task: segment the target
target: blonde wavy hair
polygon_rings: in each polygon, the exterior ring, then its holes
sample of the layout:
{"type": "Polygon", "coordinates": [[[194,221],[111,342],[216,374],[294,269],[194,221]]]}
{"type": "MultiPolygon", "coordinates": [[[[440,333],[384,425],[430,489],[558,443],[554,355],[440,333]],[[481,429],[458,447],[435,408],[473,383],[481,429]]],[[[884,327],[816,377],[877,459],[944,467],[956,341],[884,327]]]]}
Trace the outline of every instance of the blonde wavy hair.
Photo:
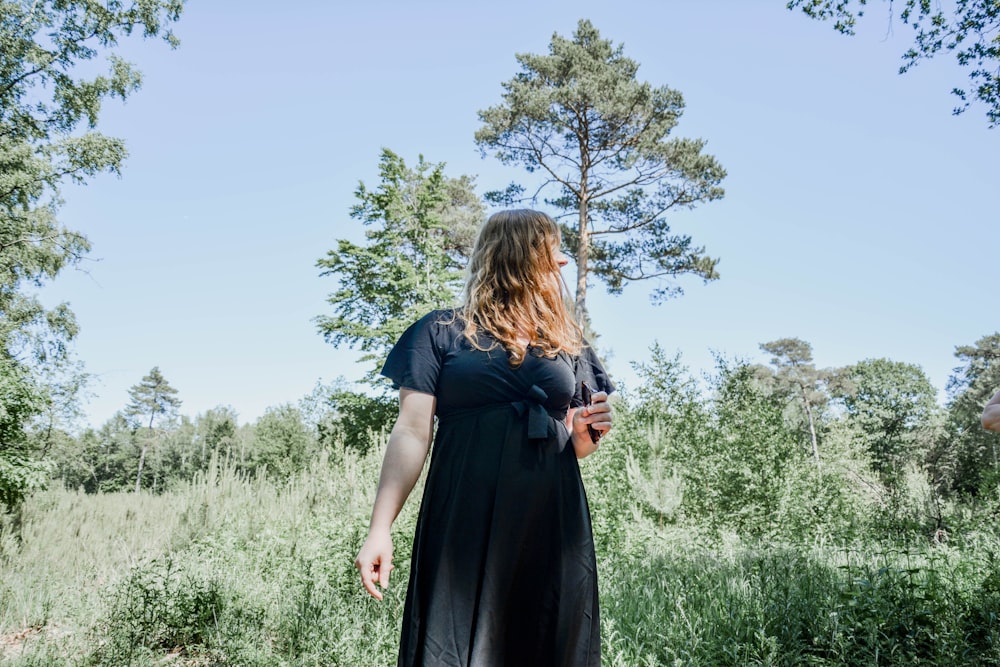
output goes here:
{"type": "Polygon", "coordinates": [[[511,364],[516,367],[524,361],[525,353],[517,339],[527,333],[529,344],[546,356],[553,357],[562,351],[576,355],[582,348],[582,331],[567,307],[567,293],[554,255],[560,244],[560,232],[557,223],[545,213],[524,209],[503,211],[493,214],[480,230],[470,259],[463,301],[458,310],[465,322],[464,335],[477,350],[490,350],[500,345],[508,352],[511,364]],[[481,328],[497,341],[485,346],[477,335],[481,328]]]}

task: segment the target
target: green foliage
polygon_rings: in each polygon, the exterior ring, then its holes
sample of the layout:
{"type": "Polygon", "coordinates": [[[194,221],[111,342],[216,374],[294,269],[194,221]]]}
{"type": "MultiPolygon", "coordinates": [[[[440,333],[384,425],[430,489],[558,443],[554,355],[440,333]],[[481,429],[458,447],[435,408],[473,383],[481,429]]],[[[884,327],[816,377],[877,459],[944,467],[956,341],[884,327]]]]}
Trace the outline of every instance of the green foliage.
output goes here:
{"type": "Polygon", "coordinates": [[[766,535],[775,533],[786,476],[803,460],[803,453],[786,427],[783,418],[784,403],[779,395],[766,392],[756,381],[753,368],[743,363],[732,364],[719,358],[717,376],[714,380],[713,434],[704,444],[704,449],[690,460],[685,478],[686,500],[696,513],[721,526],[731,527],[741,534],[766,535]]]}
{"type": "Polygon", "coordinates": [[[811,344],[798,338],[784,338],[759,345],[760,349],[772,355],[770,362],[774,375],[769,376],[771,390],[780,394],[787,402],[786,414],[791,413],[789,421],[797,428],[804,433],[817,466],[821,467],[821,459],[818,430],[823,408],[829,401],[824,389],[829,372],[817,369],[813,363],[811,344]]]}
{"type": "MultiPolygon", "coordinates": [[[[165,422],[152,430],[119,412],[97,429],[87,429],[75,437],[64,434],[50,453],[56,476],[66,487],[91,493],[120,491],[135,487],[139,462],[143,464],[143,489],[160,493],[191,482],[209,471],[214,461],[221,460],[250,476],[260,474],[275,480],[283,480],[300,471],[317,453],[321,447],[331,448],[337,444],[340,434],[324,438],[324,430],[330,428],[330,423],[309,424],[299,408],[289,404],[270,408],[253,424],[240,425],[232,408],[216,407],[191,419],[185,416],[165,422]]],[[[364,433],[366,447],[371,441],[370,434],[364,433]]]]}
{"type": "MultiPolygon", "coordinates": [[[[547,55],[517,54],[521,71],[504,85],[503,103],[478,112],[483,124],[474,137],[484,154],[489,151],[505,164],[519,165],[542,176],[532,201],[542,192],[551,192],[545,204],[577,215],[577,223],[563,226],[563,239],[577,263],[576,306],[578,320],[586,321],[587,275],[591,272],[603,279],[612,293],[619,293],[630,280],[656,279],[655,301],[681,292],[669,279],[688,273],[709,280],[717,279],[716,264],[689,236],[672,233],[666,214],[722,197],[725,172],[713,157],[702,153],[705,141],[670,137],[685,107],[681,93],[666,86],[656,87],[636,79],[638,64],[623,55],[623,47],[603,38],[588,20],[580,20],[571,40],[554,33],[547,55]]],[[[491,193],[492,201],[512,203],[526,188],[513,184],[506,193],[491,193]]]]}
{"type": "MultiPolygon", "coordinates": [[[[174,658],[191,664],[286,665],[384,665],[392,660],[406,583],[405,567],[396,572],[385,604],[376,604],[359,589],[352,558],[363,537],[385,441],[380,439],[363,458],[351,450],[335,449],[310,460],[306,470],[280,481],[238,473],[235,467],[216,461],[205,474],[162,495],[121,493],[87,496],[55,490],[31,498],[20,543],[0,533],[0,636],[23,623],[66,628],[58,655],[75,657],[67,664],[154,665],[174,658]]],[[[397,564],[407,563],[416,507],[406,507],[397,523],[397,564]]]]}
{"type": "Polygon", "coordinates": [[[981,582],[996,580],[996,568],[985,554],[961,554],[946,550],[887,551],[870,544],[864,550],[842,549],[831,550],[778,548],[710,550],[693,545],[681,545],[630,568],[619,568],[602,589],[605,648],[605,664],[624,667],[628,665],[911,665],[915,664],[1000,665],[995,612],[989,606],[996,593],[980,594],[981,582]]]}
{"type": "Polygon", "coordinates": [[[113,591],[105,624],[99,633],[111,640],[100,645],[94,656],[94,663],[98,665],[132,664],[138,657],[153,655],[158,651],[171,650],[182,647],[187,652],[213,646],[218,618],[224,613],[228,602],[220,580],[204,579],[191,572],[179,571],[171,557],[134,567],[123,582],[113,591]]]}
{"type": "Polygon", "coordinates": [[[899,485],[908,466],[923,464],[939,433],[943,415],[936,401],[936,392],[925,374],[918,366],[884,359],[870,359],[838,370],[832,393],[844,406],[848,424],[852,427],[855,440],[867,450],[874,470],[885,484],[895,487],[899,485]]]}
{"type": "Polygon", "coordinates": [[[184,416],[164,434],[164,439],[158,458],[153,463],[157,468],[156,473],[169,485],[192,481],[199,473],[206,472],[215,456],[239,465],[245,463],[246,452],[241,441],[236,413],[231,408],[217,407],[198,415],[192,420],[184,416]]]}
{"type": "MultiPolygon", "coordinates": [[[[62,226],[57,219],[61,185],[68,180],[79,184],[102,172],[119,173],[126,154],[123,142],[95,132],[103,99],[124,99],[139,88],[140,76],[133,66],[113,53],[120,39],[137,31],[146,37],[162,36],[173,45],[177,43],[168,26],[179,18],[182,0],[137,0],[126,5],[115,3],[0,0],[0,386],[0,411],[10,431],[0,441],[0,464],[7,472],[0,484],[3,497],[16,503],[28,489],[17,485],[36,478],[37,457],[27,451],[22,435],[12,433],[27,428],[31,419],[59,400],[60,388],[47,386],[44,376],[67,361],[67,344],[77,332],[75,318],[65,303],[47,310],[29,289],[40,287],[66,267],[76,265],[91,248],[85,237],[62,226]],[[94,71],[88,62],[103,54],[108,58],[108,73],[89,77],[80,71],[94,71]]],[[[71,393],[62,400],[72,403],[71,393]]]]}
{"type": "Polygon", "coordinates": [[[651,347],[649,362],[632,364],[641,384],[626,393],[625,404],[616,404],[616,424],[613,433],[619,448],[627,448],[628,458],[625,466],[639,512],[659,528],[679,522],[683,495],[685,462],[696,459],[709,436],[710,418],[697,383],[691,378],[678,353],[670,357],[658,342],[651,347]]]}
{"type": "MultiPolygon", "coordinates": [[[[655,344],[647,362],[634,364],[641,383],[615,397],[616,426],[595,455],[581,462],[597,544],[602,608],[603,664],[618,666],[677,664],[886,665],[905,664],[1000,665],[998,537],[990,519],[998,501],[983,488],[975,504],[936,494],[919,462],[939,414],[923,374],[913,365],[871,359],[843,369],[828,384],[837,403],[815,404],[822,421],[823,466],[818,469],[789,410],[790,396],[774,371],[723,358],[703,388],[680,362],[655,344]],[[889,462],[901,467],[887,479],[881,472],[889,462]]],[[[0,653],[5,665],[146,665],[167,663],[311,666],[389,664],[394,660],[420,488],[418,484],[394,528],[397,569],[383,603],[362,593],[352,561],[365,533],[386,440],[385,430],[365,428],[348,437],[348,415],[369,416],[371,398],[335,385],[318,387],[302,406],[272,408],[253,425],[240,426],[233,411],[223,408],[162,424],[160,446],[148,457],[147,470],[157,493],[128,493],[144,431],[122,414],[78,438],[53,439],[53,457],[65,482],[97,494],[55,489],[35,494],[24,503],[17,534],[0,522],[0,638],[29,629],[19,656],[0,653]]],[[[975,420],[981,405],[968,393],[994,381],[994,336],[958,350],[965,366],[955,372],[951,410],[962,404],[975,420]]]]}
{"type": "Polygon", "coordinates": [[[309,458],[315,454],[314,438],[303,422],[301,412],[295,407],[288,404],[274,408],[268,408],[252,427],[252,443],[248,457],[243,465],[248,470],[266,474],[275,479],[286,479],[303,468],[309,458]]]}
{"type": "Polygon", "coordinates": [[[750,535],[769,535],[777,532],[783,495],[787,482],[804,458],[782,417],[784,403],[779,395],[766,392],[756,379],[754,369],[747,364],[718,360],[718,373],[712,380],[713,399],[710,406],[694,394],[692,382],[683,378],[676,359],[667,361],[658,348],[654,348],[654,364],[643,368],[644,373],[659,367],[665,371],[654,374],[659,384],[667,383],[662,392],[653,393],[653,403],[637,406],[636,413],[657,415],[650,430],[650,453],[639,467],[654,470],[670,470],[680,483],[681,501],[680,508],[687,519],[707,524],[713,530],[727,529],[750,535]],[[675,405],[664,405],[660,396],[675,398],[675,405]]]}
{"type": "Polygon", "coordinates": [[[136,426],[121,413],[117,413],[97,430],[89,429],[80,434],[78,449],[64,452],[64,456],[60,458],[60,476],[66,484],[76,488],[82,487],[89,492],[126,490],[134,485],[140,449],[136,426]]]}
{"type": "Polygon", "coordinates": [[[40,463],[33,460],[27,446],[27,435],[24,429],[26,423],[40,411],[43,397],[24,366],[11,359],[0,356],[0,507],[15,507],[30,490],[38,487],[42,481],[40,463]]]}
{"type": "MultiPolygon", "coordinates": [[[[362,593],[352,561],[364,534],[385,441],[382,437],[363,455],[342,447],[312,460],[304,471],[280,482],[240,475],[232,466],[214,465],[206,475],[161,495],[120,493],[85,496],[57,489],[34,495],[26,505],[20,541],[0,531],[0,637],[37,627],[16,654],[3,653],[0,660],[9,665],[144,667],[169,663],[304,667],[316,665],[392,665],[406,586],[416,503],[406,505],[394,531],[397,569],[382,604],[362,593]]],[[[1000,665],[998,538],[988,530],[954,545],[890,548],[872,536],[851,546],[822,547],[732,536],[721,542],[689,520],[641,532],[632,510],[633,487],[609,482],[626,443],[644,439],[629,407],[618,403],[631,433],[615,433],[583,466],[597,529],[604,664],[614,667],[642,665],[828,665],[1000,665]]]]}
{"type": "MultiPolygon", "coordinates": [[[[183,4],[180,0],[139,0],[126,6],[119,3],[106,5],[6,0],[1,4],[3,57],[0,61],[0,76],[7,85],[0,89],[0,105],[6,136],[44,145],[55,137],[68,135],[82,123],[92,128],[96,126],[102,101],[110,97],[124,99],[138,88],[141,80],[133,65],[122,60],[110,51],[122,37],[139,31],[145,38],[161,36],[172,46],[179,44],[168,26],[179,18],[183,4]],[[77,67],[105,52],[109,60],[108,73],[89,79],[78,75],[77,67]]],[[[78,152],[57,145],[52,147],[52,153],[78,157],[78,152]]]]}
{"type": "Polygon", "coordinates": [[[176,397],[177,391],[164,377],[158,367],[154,367],[140,382],[129,389],[129,395],[130,401],[125,410],[125,415],[136,419],[138,424],[144,424],[151,430],[157,417],[167,418],[175,414],[182,402],[176,397]]]}
{"type": "Polygon", "coordinates": [[[373,436],[390,430],[398,412],[398,399],[394,396],[374,396],[344,390],[331,395],[331,402],[336,411],[337,419],[330,432],[331,437],[339,437],[346,446],[365,452],[374,440],[373,436]]]}
{"type": "Polygon", "coordinates": [[[0,458],[0,504],[8,508],[16,508],[29,493],[46,487],[51,470],[50,462],[43,460],[38,460],[15,451],[7,449],[0,458]]]}
{"type": "Polygon", "coordinates": [[[773,372],[741,362],[718,361],[718,371],[703,394],[677,356],[668,357],[659,345],[654,345],[649,363],[634,364],[642,383],[628,394],[628,409],[619,414],[616,434],[627,441],[631,453],[627,466],[640,514],[657,527],[695,525],[712,533],[733,532],[741,535],[778,536],[788,540],[851,539],[869,525],[875,499],[869,488],[874,482],[866,477],[869,462],[840,427],[830,431],[824,445],[824,463],[818,469],[807,445],[802,445],[798,421],[788,419],[789,393],[781,390],[773,372]]]}
{"type": "Polygon", "coordinates": [[[335,313],[316,317],[316,322],[325,339],[332,344],[355,346],[364,352],[360,361],[372,362],[372,367],[365,379],[373,384],[389,350],[408,325],[431,310],[454,305],[463,277],[463,268],[485,209],[473,190],[473,180],[469,177],[450,178],[444,175],[444,164],[427,163],[421,156],[415,169],[408,168],[401,157],[384,148],[379,163],[380,181],[377,190],[370,190],[362,182],[354,193],[358,201],[349,216],[365,225],[365,246],[339,239],[337,247],[316,263],[323,275],[338,278],[338,288],[327,298],[335,313]]]}
{"type": "Polygon", "coordinates": [[[1000,436],[983,430],[980,420],[983,407],[1000,385],[1000,332],[985,336],[972,345],[957,346],[955,356],[963,363],[952,373],[948,388],[950,396],[945,436],[932,453],[932,464],[937,480],[947,489],[963,494],[983,497],[988,496],[997,497],[1000,486],[1000,436]]]}
{"type": "Polygon", "coordinates": [[[697,383],[689,374],[689,369],[682,364],[680,352],[670,358],[658,341],[650,349],[650,358],[648,362],[633,362],[632,366],[641,383],[635,389],[636,404],[634,408],[634,416],[647,426],[655,425],[661,429],[669,429],[672,440],[697,441],[708,419],[701,402],[701,394],[697,383]]]}
{"type": "MultiPolygon", "coordinates": [[[[616,558],[641,552],[644,546],[628,531],[632,516],[637,510],[635,501],[636,490],[627,470],[630,451],[641,439],[635,429],[624,427],[601,439],[598,452],[583,460],[579,464],[587,493],[595,542],[598,551],[607,561],[606,567],[617,567],[616,558]]],[[[620,401],[612,397],[613,404],[620,407],[620,401]]]]}
{"type": "Polygon", "coordinates": [[[312,392],[300,403],[304,419],[314,431],[319,447],[328,449],[342,446],[363,453],[384,434],[389,433],[398,413],[398,397],[393,394],[373,394],[357,391],[351,388],[351,384],[341,377],[331,384],[318,383],[312,392]]]}
{"type": "Polygon", "coordinates": [[[157,418],[167,418],[175,416],[181,402],[176,396],[177,390],[171,386],[163,376],[158,367],[154,367],[137,385],[133,385],[129,390],[130,401],[125,410],[125,415],[135,420],[136,429],[140,423],[147,423],[147,430],[135,433],[140,443],[140,449],[134,490],[138,493],[142,487],[143,473],[148,452],[159,443],[162,433],[154,432],[154,423],[157,418]]]}
{"type": "Polygon", "coordinates": [[[75,430],[84,414],[79,401],[88,393],[88,386],[91,380],[91,375],[83,371],[83,363],[67,359],[59,363],[43,366],[37,378],[38,383],[45,389],[45,399],[42,410],[33,421],[29,433],[32,448],[39,452],[42,456],[49,456],[54,448],[69,437],[69,432],[75,430]]]}
{"type": "MultiPolygon", "coordinates": [[[[902,0],[902,11],[896,12],[896,8],[890,0],[888,22],[890,26],[896,17],[914,30],[913,44],[902,56],[903,63],[899,71],[903,74],[921,61],[930,59],[942,52],[952,52],[960,66],[970,68],[969,79],[973,87],[971,92],[964,87],[954,87],[951,92],[962,101],[952,112],[958,114],[967,110],[972,100],[986,104],[986,114],[992,128],[1000,122],[1000,43],[996,36],[1000,26],[1000,5],[994,0],[959,0],[944,7],[926,0],[902,0]]],[[[862,17],[869,0],[788,0],[787,9],[799,8],[809,17],[820,20],[834,19],[834,30],[853,36],[858,17],[862,17]]]]}

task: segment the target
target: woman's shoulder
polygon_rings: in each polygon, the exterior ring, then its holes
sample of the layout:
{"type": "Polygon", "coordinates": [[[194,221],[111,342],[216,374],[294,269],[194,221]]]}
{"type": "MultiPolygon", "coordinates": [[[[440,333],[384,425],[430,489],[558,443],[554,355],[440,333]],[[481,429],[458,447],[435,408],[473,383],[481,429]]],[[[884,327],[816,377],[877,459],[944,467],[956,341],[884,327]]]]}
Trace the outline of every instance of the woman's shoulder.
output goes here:
{"type": "Polygon", "coordinates": [[[454,308],[443,308],[431,310],[411,324],[410,329],[417,331],[425,331],[433,338],[440,341],[452,339],[461,333],[464,329],[464,322],[459,311],[454,308]]]}
{"type": "Polygon", "coordinates": [[[454,308],[443,308],[431,310],[416,321],[426,325],[453,326],[457,326],[464,329],[464,322],[458,309],[454,308]]]}

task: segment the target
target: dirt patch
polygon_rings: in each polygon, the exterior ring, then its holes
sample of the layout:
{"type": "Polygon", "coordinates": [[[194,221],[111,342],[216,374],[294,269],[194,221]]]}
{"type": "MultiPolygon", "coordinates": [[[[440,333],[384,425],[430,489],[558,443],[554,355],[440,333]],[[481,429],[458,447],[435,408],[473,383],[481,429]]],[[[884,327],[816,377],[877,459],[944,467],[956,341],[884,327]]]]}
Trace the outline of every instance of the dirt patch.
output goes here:
{"type": "MultiPolygon", "coordinates": [[[[14,632],[0,635],[0,662],[21,657],[33,644],[41,639],[54,640],[67,636],[69,632],[53,624],[44,626],[38,625],[24,628],[14,632]]],[[[213,660],[213,656],[192,654],[183,648],[178,647],[169,651],[158,660],[157,664],[172,667],[202,667],[206,665],[218,664],[218,660],[213,660]]]]}
{"type": "Polygon", "coordinates": [[[20,657],[29,646],[43,638],[51,640],[63,637],[69,633],[55,624],[50,624],[48,625],[34,625],[9,633],[0,635],[0,659],[10,659],[20,657]]]}
{"type": "Polygon", "coordinates": [[[32,626],[17,631],[0,636],[0,658],[10,658],[20,656],[27,644],[37,638],[42,632],[45,626],[32,626]]]}

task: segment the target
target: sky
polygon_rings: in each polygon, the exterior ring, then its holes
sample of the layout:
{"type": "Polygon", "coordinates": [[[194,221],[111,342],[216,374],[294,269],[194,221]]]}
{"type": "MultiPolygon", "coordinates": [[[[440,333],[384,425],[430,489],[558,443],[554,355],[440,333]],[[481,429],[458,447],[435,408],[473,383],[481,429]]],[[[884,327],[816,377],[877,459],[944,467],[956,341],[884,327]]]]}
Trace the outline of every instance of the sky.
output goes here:
{"type": "Polygon", "coordinates": [[[1000,129],[990,130],[981,106],[954,117],[952,88],[965,83],[967,74],[945,55],[897,75],[912,29],[889,22],[888,5],[873,2],[853,38],[784,8],[784,0],[505,2],[227,2],[189,3],[175,29],[182,45],[175,51],[160,41],[127,40],[121,51],[144,72],[143,88],[123,103],[106,102],[99,130],[125,139],[130,153],[121,178],[103,174],[84,186],[65,186],[61,221],[91,239],[93,253],[75,270],[67,270],[38,293],[45,303],[69,302],[81,325],[74,351],[93,378],[82,424],[98,426],[128,403],[128,390],[156,365],[179,393],[182,414],[193,416],[220,405],[234,408],[242,423],[256,420],[267,408],[298,401],[319,383],[364,376],[356,350],[331,346],[317,332],[314,317],[332,311],[325,299],[336,287],[333,277],[321,277],[315,263],[342,238],[361,241],[364,229],[348,215],[359,182],[376,187],[379,151],[388,147],[408,161],[445,162],[448,176],[474,175],[480,193],[531,177],[480,153],[473,140],[480,110],[501,102],[502,84],[518,72],[515,53],[545,53],[554,32],[568,37],[584,17],[640,64],[638,79],[680,90],[687,107],[672,136],[701,138],[727,171],[724,199],[670,216],[671,225],[719,259],[717,282],[680,278],[684,295],[660,305],[650,304],[650,285],[636,282],[614,297],[595,281],[587,304],[612,376],[626,387],[637,382],[630,362],[645,361],[653,342],[678,353],[696,377],[713,370],[715,354],[766,363],[760,343],[793,336],[811,343],[817,367],[832,368],[880,357],[919,365],[943,397],[956,349],[1000,329],[996,270],[1000,239],[996,202],[1000,129]]]}

